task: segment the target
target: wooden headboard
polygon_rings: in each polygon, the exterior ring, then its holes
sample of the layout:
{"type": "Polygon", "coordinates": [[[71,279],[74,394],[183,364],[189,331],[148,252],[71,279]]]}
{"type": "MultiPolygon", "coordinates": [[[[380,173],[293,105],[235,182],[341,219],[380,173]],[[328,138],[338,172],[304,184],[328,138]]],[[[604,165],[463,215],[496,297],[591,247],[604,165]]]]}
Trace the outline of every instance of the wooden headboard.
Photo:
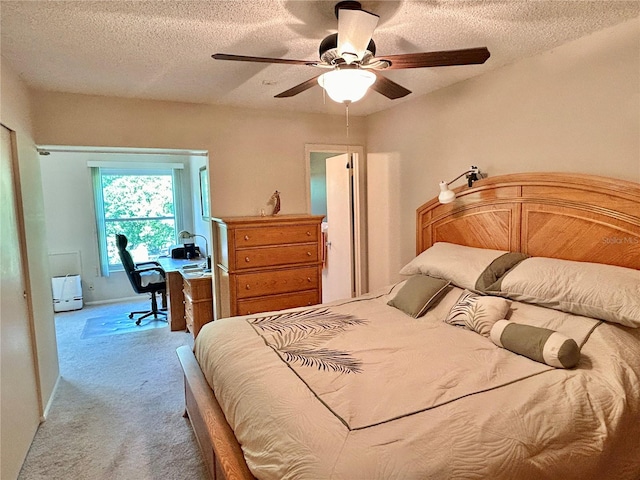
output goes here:
{"type": "Polygon", "coordinates": [[[611,178],[580,174],[550,173],[527,173],[499,176],[478,181],[471,188],[463,187],[456,189],[457,197],[452,203],[443,205],[434,198],[417,209],[417,254],[436,242],[441,241],[476,247],[522,252],[531,255],[610,264],[640,269],[640,184],[611,178]]]}

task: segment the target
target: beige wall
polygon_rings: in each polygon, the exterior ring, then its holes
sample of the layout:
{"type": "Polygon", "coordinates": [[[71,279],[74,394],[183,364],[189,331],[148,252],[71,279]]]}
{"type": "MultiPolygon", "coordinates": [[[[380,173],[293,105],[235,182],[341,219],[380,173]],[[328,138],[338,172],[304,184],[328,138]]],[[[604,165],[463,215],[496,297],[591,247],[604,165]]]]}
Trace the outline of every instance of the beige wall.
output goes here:
{"type": "Polygon", "coordinates": [[[365,136],[363,118],[351,118],[348,138],[344,117],[231,108],[227,107],[43,92],[38,92],[35,97],[38,107],[35,122],[35,139],[40,144],[156,148],[196,149],[209,151],[209,161],[212,214],[220,216],[258,214],[275,190],[281,191],[282,214],[306,212],[305,158],[304,143],[345,144],[363,144],[365,136]]]}
{"type": "Polygon", "coordinates": [[[46,411],[59,375],[56,339],[52,306],[52,293],[46,251],[46,234],[44,220],[44,209],[39,161],[33,140],[31,97],[30,91],[13,70],[2,61],[1,69],[1,83],[0,122],[15,132],[19,173],[19,186],[23,210],[28,276],[28,288],[31,298],[31,305],[33,317],[33,328],[36,350],[41,402],[46,411]]]}
{"type": "Polygon", "coordinates": [[[198,157],[192,157],[189,165],[190,179],[191,204],[193,209],[193,227],[189,226],[188,229],[191,233],[202,235],[207,238],[207,244],[199,237],[194,238],[195,242],[199,245],[203,252],[206,246],[209,250],[209,254],[211,254],[211,231],[210,222],[203,219],[201,206],[200,183],[200,167],[208,168],[208,158],[200,156],[198,157]]]}
{"type": "Polygon", "coordinates": [[[515,172],[542,171],[581,172],[640,181],[640,20],[635,19],[484,75],[422,97],[367,118],[367,144],[370,185],[378,184],[379,188],[369,188],[370,259],[390,255],[382,265],[370,261],[370,288],[381,286],[397,279],[397,270],[415,255],[415,209],[438,193],[438,180],[449,181],[473,164],[492,176],[515,172]],[[384,211],[389,204],[392,210],[384,215],[376,214],[384,211]],[[378,193],[389,191],[390,197],[378,193]]]}
{"type": "MultiPolygon", "coordinates": [[[[282,213],[305,213],[307,209],[305,143],[362,144],[364,140],[364,120],[356,117],[351,119],[348,138],[344,117],[313,114],[298,114],[202,105],[44,92],[36,92],[37,115],[35,121],[35,136],[39,145],[94,146],[205,150],[209,152],[209,177],[211,197],[211,212],[214,216],[255,215],[265,208],[273,191],[281,191],[282,213]]],[[[98,260],[95,248],[89,248],[96,243],[93,222],[93,212],[76,204],[73,209],[86,226],[84,233],[73,236],[71,243],[68,235],[60,231],[64,222],[49,220],[51,252],[83,250],[83,286],[93,285],[95,289],[83,291],[87,302],[103,301],[131,296],[127,280],[116,274],[108,278],[99,277],[96,270],[98,260]]],[[[41,159],[48,173],[43,188],[53,203],[58,203],[55,192],[76,185],[77,199],[90,206],[92,202],[86,167],[78,171],[77,157],[67,156],[67,166],[60,163],[65,161],[59,153],[41,159]]],[[[199,202],[198,189],[192,188],[194,210],[193,225],[195,232],[208,235],[209,225],[202,222],[197,209],[199,202]]],[[[197,166],[193,167],[191,186],[197,187],[197,166]]]]}

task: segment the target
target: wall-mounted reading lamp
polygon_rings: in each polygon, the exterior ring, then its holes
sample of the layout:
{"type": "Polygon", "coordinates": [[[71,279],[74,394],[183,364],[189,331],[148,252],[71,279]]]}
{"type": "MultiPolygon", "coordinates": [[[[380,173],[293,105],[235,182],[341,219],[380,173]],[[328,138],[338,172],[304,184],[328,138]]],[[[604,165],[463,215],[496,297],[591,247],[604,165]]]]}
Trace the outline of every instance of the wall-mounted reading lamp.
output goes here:
{"type": "Polygon", "coordinates": [[[198,234],[190,233],[189,231],[183,230],[179,232],[178,237],[181,240],[196,237],[200,237],[204,239],[205,243],[205,255],[207,262],[207,268],[210,269],[211,267],[211,261],[208,252],[208,242],[205,236],[198,234]]]}
{"type": "Polygon", "coordinates": [[[487,176],[479,171],[477,166],[471,166],[469,170],[461,174],[449,182],[442,181],[439,183],[440,189],[440,193],[438,197],[439,202],[443,204],[451,203],[456,197],[456,193],[449,189],[449,185],[461,178],[461,177],[466,176],[467,182],[469,187],[472,187],[473,183],[478,180],[487,176]]]}

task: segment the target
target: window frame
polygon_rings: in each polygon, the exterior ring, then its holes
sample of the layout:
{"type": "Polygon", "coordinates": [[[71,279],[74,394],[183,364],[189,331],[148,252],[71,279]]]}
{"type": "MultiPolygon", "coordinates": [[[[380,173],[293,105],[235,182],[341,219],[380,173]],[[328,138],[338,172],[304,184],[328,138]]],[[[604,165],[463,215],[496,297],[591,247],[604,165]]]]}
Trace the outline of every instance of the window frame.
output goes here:
{"type": "Polygon", "coordinates": [[[176,243],[177,233],[183,229],[184,222],[183,207],[183,183],[182,172],[185,165],[174,163],[134,163],[112,162],[88,162],[91,172],[93,187],[97,240],[100,275],[107,278],[113,272],[123,271],[122,264],[109,264],[106,229],[107,220],[105,216],[104,201],[104,192],[102,179],[103,175],[138,176],[143,175],[172,175],[172,189],[174,216],[174,223],[173,242],[176,243]]]}

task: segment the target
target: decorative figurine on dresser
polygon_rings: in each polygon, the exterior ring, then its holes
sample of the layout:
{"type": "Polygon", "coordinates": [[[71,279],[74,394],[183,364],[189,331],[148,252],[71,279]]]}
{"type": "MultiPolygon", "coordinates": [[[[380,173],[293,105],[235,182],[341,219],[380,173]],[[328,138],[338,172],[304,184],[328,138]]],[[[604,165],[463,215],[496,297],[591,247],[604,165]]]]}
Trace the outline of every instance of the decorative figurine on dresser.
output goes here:
{"type": "Polygon", "coordinates": [[[277,189],[271,197],[269,203],[273,203],[274,205],[272,213],[273,217],[274,216],[278,214],[281,208],[280,192],[277,189]]]}
{"type": "Polygon", "coordinates": [[[214,241],[214,262],[216,285],[216,318],[221,318],[317,304],[321,302],[322,296],[321,286],[322,270],[321,222],[324,217],[317,215],[274,215],[266,216],[211,218],[214,241]]]}

